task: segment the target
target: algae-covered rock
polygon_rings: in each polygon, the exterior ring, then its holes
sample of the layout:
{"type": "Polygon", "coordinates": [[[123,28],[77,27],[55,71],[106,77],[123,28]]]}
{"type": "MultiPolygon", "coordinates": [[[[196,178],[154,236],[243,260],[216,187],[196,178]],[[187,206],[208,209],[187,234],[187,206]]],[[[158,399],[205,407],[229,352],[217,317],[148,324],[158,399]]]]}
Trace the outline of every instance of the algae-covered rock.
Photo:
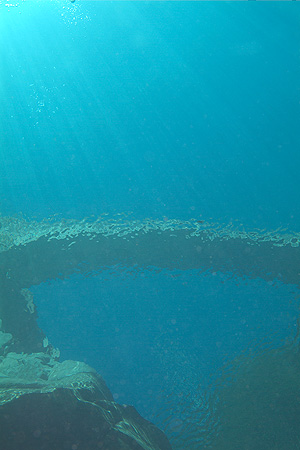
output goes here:
{"type": "Polygon", "coordinates": [[[0,352],[12,339],[12,334],[8,333],[4,333],[3,331],[0,331],[0,352]]]}
{"type": "Polygon", "coordinates": [[[84,363],[72,361],[58,362],[45,353],[33,354],[29,355],[25,354],[10,353],[0,359],[0,425],[1,447],[6,450],[19,450],[23,448],[34,450],[94,450],[98,449],[113,450],[170,450],[171,447],[165,435],[152,424],[141,417],[133,407],[125,405],[119,405],[113,401],[113,397],[101,376],[84,363]]]}

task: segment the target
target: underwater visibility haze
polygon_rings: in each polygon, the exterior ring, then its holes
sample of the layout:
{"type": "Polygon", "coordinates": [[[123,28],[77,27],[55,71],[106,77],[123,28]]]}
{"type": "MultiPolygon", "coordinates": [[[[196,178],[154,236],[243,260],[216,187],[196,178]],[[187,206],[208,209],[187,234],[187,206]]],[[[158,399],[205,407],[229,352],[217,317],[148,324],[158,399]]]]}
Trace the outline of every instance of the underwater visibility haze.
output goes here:
{"type": "MultiPolygon", "coordinates": [[[[0,3],[0,279],[0,407],[6,394],[1,391],[2,364],[14,355],[44,353],[65,364],[67,360],[82,361],[102,375],[117,405],[133,405],[140,414],[164,432],[174,450],[294,450],[300,447],[300,368],[299,339],[300,231],[300,9],[299,2],[104,1],[27,1],[0,3]]],[[[153,445],[136,437],[139,446],[119,447],[150,450],[153,445]]],[[[134,433],[128,424],[118,431],[132,438],[134,433]]],[[[96,448],[73,441],[72,450],[96,448]]],[[[80,403],[92,403],[80,394],[74,391],[80,403]]],[[[62,437],[58,438],[57,449],[66,448],[62,437]]],[[[158,449],[169,449],[165,440],[158,449]]]]}

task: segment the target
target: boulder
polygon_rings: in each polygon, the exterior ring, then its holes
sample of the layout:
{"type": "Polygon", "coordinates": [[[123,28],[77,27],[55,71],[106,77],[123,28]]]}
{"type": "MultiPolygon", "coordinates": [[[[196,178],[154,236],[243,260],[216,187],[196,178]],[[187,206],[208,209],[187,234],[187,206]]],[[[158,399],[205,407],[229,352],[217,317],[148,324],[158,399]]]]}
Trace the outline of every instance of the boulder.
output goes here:
{"type": "Polygon", "coordinates": [[[165,435],[151,423],[141,417],[134,407],[115,403],[110,392],[101,376],[85,363],[72,361],[59,362],[46,353],[26,354],[10,353],[0,358],[0,426],[1,448],[7,450],[18,450],[22,449],[41,450],[172,450],[165,435]]]}

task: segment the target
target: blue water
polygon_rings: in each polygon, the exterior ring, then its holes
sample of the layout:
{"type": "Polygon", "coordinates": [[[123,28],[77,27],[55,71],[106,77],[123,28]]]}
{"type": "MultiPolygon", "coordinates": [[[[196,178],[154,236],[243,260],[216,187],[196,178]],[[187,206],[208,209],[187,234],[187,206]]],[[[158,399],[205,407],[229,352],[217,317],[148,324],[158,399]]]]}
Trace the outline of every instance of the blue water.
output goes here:
{"type": "MultiPolygon", "coordinates": [[[[2,215],[22,214],[40,219],[57,214],[61,217],[76,218],[102,214],[131,213],[133,218],[194,218],[223,223],[236,222],[247,228],[275,229],[282,226],[299,232],[300,216],[300,63],[300,7],[298,2],[126,2],[78,1],[73,4],[59,0],[22,2],[10,6],[0,3],[0,211],[2,215]]],[[[95,278],[73,277],[69,280],[52,282],[33,288],[39,315],[39,323],[53,344],[61,349],[62,358],[82,359],[97,369],[105,378],[118,402],[134,404],[144,416],[152,418],[160,407],[161,388],[169,389],[168,374],[185,361],[191,365],[190,373],[200,373],[204,384],[225,362],[256,343],[266,340],[279,345],[296,331],[297,305],[294,299],[295,287],[267,283],[262,280],[230,280],[222,274],[203,274],[183,272],[176,276],[170,272],[155,274],[141,268],[135,275],[113,268],[95,278]]]]}
{"type": "Polygon", "coordinates": [[[205,217],[224,222],[235,220],[249,226],[276,228],[282,225],[297,230],[300,217],[298,164],[299,157],[299,20],[300,10],[298,4],[283,3],[135,2],[79,2],[73,6],[64,1],[56,2],[21,2],[18,8],[1,8],[1,148],[0,182],[2,214],[19,212],[42,217],[57,213],[72,217],[110,212],[133,212],[135,216],[205,217]]]}
{"type": "Polygon", "coordinates": [[[79,359],[91,364],[104,376],[116,399],[121,403],[133,403],[143,415],[151,419],[160,406],[157,401],[162,389],[167,389],[165,380],[175,369],[184,371],[184,365],[190,365],[204,387],[221,367],[243,351],[271,341],[273,346],[282,344],[288,336],[295,333],[298,314],[298,303],[290,301],[295,297],[296,288],[278,283],[271,284],[261,280],[252,281],[246,280],[238,282],[219,273],[209,273],[201,274],[197,271],[170,272],[164,271],[154,274],[145,270],[137,271],[112,269],[87,280],[77,275],[66,281],[58,280],[32,288],[38,306],[40,327],[46,331],[50,342],[59,347],[64,359],[79,359]],[[163,365],[160,358],[166,360],[163,365]]]}

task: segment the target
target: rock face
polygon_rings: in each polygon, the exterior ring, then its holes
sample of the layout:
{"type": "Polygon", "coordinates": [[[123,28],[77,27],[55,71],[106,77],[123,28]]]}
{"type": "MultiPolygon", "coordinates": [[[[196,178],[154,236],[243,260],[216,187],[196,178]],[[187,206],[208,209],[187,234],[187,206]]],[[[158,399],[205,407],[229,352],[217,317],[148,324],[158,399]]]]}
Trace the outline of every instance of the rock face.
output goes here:
{"type": "Polygon", "coordinates": [[[172,450],[166,436],[152,424],[141,417],[133,407],[129,406],[116,404],[103,379],[92,368],[81,362],[70,361],[58,362],[45,353],[27,354],[10,353],[0,358],[0,425],[1,449],[6,450],[98,450],[172,450]]]}
{"type": "MultiPolygon", "coordinates": [[[[44,268],[36,259],[38,254],[17,246],[12,249],[12,256],[6,251],[0,251],[0,450],[163,450],[170,450],[171,447],[165,435],[152,424],[141,417],[133,407],[116,404],[103,379],[91,368],[83,363],[71,361],[57,362],[59,352],[52,347],[44,333],[37,325],[37,313],[29,287],[49,278],[58,276],[55,262],[52,266],[50,255],[48,261],[43,256],[44,268]],[[32,278],[30,274],[39,267],[41,271],[32,278]]],[[[64,255],[60,247],[52,256],[57,263],[64,255]]],[[[67,264],[69,274],[73,272],[77,264],[70,260],[67,264]]]]}

